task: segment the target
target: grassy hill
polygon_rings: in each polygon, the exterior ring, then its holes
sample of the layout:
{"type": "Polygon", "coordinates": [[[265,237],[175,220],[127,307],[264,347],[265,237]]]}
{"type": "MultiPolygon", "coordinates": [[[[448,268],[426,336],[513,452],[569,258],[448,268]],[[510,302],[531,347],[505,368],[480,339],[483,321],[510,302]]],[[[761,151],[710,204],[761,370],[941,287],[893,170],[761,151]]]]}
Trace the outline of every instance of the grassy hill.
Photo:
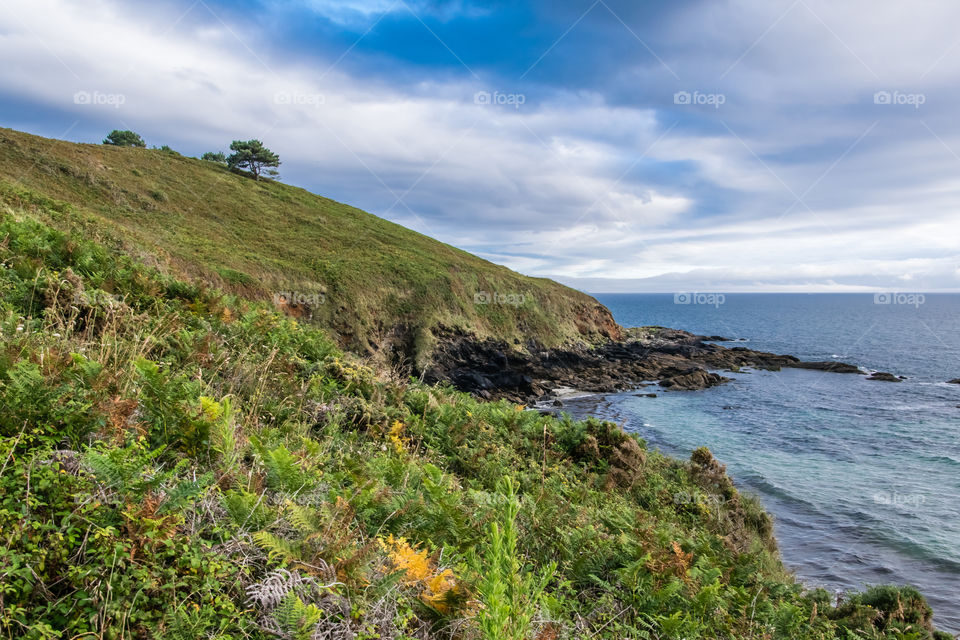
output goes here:
{"type": "Polygon", "coordinates": [[[824,590],[806,590],[780,565],[770,520],[756,500],[739,493],[709,450],[698,448],[687,462],[666,457],[612,423],[545,416],[505,402],[483,402],[445,387],[431,387],[343,352],[327,331],[296,320],[265,302],[183,279],[130,240],[104,244],[104,219],[39,192],[8,185],[0,211],[0,637],[39,639],[201,638],[550,640],[585,638],[816,640],[947,640],[932,628],[930,607],[909,587],[877,587],[836,600],[824,590]]]}
{"type": "Polygon", "coordinates": [[[19,206],[44,198],[68,204],[46,222],[62,228],[81,224],[87,232],[113,238],[129,251],[175,275],[252,298],[268,300],[286,291],[300,296],[305,303],[289,312],[308,316],[333,332],[341,345],[364,354],[382,351],[391,361],[424,364],[435,343],[437,330],[461,331],[525,346],[529,339],[550,346],[614,335],[619,331],[608,311],[591,297],[549,280],[527,277],[357,209],[281,183],[251,180],[216,164],[158,150],[68,143],[0,128],[0,201],[19,206]],[[523,304],[476,304],[475,295],[506,296],[523,304]]]}

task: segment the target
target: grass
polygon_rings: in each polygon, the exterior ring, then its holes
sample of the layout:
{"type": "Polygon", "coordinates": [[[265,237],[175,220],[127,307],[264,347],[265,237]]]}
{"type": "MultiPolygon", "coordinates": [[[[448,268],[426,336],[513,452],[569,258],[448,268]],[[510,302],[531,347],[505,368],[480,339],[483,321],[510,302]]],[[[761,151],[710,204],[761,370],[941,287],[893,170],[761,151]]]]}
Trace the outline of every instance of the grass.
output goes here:
{"type": "Polygon", "coordinates": [[[878,587],[835,603],[824,590],[806,591],[780,565],[767,514],[738,492],[706,448],[684,461],[663,456],[612,423],[545,416],[505,402],[484,403],[445,387],[430,387],[342,352],[328,332],[280,313],[270,305],[176,277],[120,245],[104,245],[98,223],[73,220],[73,204],[8,190],[0,214],[0,615],[0,636],[10,638],[293,638],[551,640],[562,638],[940,640],[923,597],[910,588],[878,587]],[[55,229],[46,222],[71,217],[69,233],[55,229]]]}
{"type": "Polygon", "coordinates": [[[81,228],[106,242],[115,242],[170,274],[255,299],[270,300],[277,291],[324,296],[325,303],[296,311],[331,331],[341,345],[361,354],[382,353],[389,360],[423,367],[428,361],[439,331],[446,329],[497,338],[523,349],[531,338],[546,347],[591,340],[616,328],[608,312],[591,297],[551,281],[524,276],[360,210],[281,183],[248,179],[218,164],[154,150],[68,143],[0,128],[0,191],[7,202],[23,205],[38,199],[57,199],[59,213],[44,220],[59,229],[81,228]],[[475,294],[524,295],[524,305],[475,304],[475,294]]]}

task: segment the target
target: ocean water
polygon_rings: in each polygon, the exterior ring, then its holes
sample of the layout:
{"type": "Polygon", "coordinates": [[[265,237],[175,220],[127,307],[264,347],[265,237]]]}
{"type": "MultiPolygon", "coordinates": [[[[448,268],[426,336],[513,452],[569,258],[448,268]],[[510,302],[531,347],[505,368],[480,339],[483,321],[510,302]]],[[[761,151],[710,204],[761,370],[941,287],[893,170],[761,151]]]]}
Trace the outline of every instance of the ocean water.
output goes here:
{"type": "Polygon", "coordinates": [[[875,298],[874,294],[726,294],[722,299],[701,297],[686,304],[676,303],[673,294],[597,294],[623,326],[661,325],[704,334],[746,339],[749,348],[793,355],[805,360],[838,360],[907,377],[901,384],[865,380],[866,376],[799,370],[726,372],[735,381],[699,392],[660,392],[656,398],[637,397],[633,392],[568,400],[565,410],[576,415],[590,414],[618,421],[664,452],[685,457],[697,446],[708,445],[741,489],[758,495],[775,520],[776,534],[785,563],[806,584],[844,591],[879,583],[914,584],[928,597],[940,629],[960,633],[960,385],[945,383],[960,376],[960,295],[936,294],[875,298]]]}

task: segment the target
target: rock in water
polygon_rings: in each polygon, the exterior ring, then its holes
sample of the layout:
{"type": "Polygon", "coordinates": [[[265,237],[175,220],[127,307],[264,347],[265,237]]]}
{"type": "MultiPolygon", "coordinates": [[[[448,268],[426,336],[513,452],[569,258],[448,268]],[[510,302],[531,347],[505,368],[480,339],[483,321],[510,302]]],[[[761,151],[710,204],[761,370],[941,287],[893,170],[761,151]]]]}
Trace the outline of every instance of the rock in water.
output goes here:
{"type": "Polygon", "coordinates": [[[703,389],[720,384],[728,380],[727,378],[700,368],[694,368],[672,375],[661,380],[660,383],[661,387],[672,390],[694,390],[703,389]]]}
{"type": "Polygon", "coordinates": [[[794,368],[799,368],[826,371],[837,373],[863,373],[857,366],[841,362],[831,361],[821,361],[811,362],[801,361],[790,364],[794,368]]]}
{"type": "Polygon", "coordinates": [[[888,372],[876,372],[866,379],[868,380],[882,381],[891,382],[901,382],[901,379],[894,375],[888,372]]]}

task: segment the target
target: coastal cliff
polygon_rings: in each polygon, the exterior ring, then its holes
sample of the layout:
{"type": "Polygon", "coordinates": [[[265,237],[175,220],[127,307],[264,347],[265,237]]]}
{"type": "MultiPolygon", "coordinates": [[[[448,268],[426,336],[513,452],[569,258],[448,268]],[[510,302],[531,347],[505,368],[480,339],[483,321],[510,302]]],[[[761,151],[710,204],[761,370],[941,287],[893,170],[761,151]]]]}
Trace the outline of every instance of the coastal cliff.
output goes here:
{"type": "MultiPolygon", "coordinates": [[[[377,261],[356,247],[362,240],[340,238],[310,268],[329,278],[325,295],[291,305],[264,295],[272,286],[298,291],[306,272],[290,270],[291,281],[276,280],[293,261],[280,239],[313,223],[297,202],[308,195],[276,183],[259,184],[159,150],[111,150],[47,141],[3,130],[0,144],[0,427],[0,631],[8,637],[537,639],[592,638],[948,639],[933,628],[931,608],[914,588],[889,586],[836,596],[798,583],[780,563],[771,520],[757,500],[737,490],[722,463],[701,447],[687,461],[667,457],[611,422],[544,415],[509,400],[489,401],[408,376],[412,367],[446,382],[477,372],[504,398],[550,393],[565,384],[611,389],[649,378],[679,389],[723,382],[712,370],[742,366],[838,366],[717,345],[703,337],[661,328],[623,331],[590,296],[473,261],[438,243],[422,241],[416,263],[404,272],[390,243],[378,244],[377,261]],[[486,282],[537,286],[536,313],[474,297],[477,276],[449,275],[467,264],[486,269],[486,282]],[[215,191],[222,181],[243,195],[190,222],[186,194],[169,175],[191,176],[215,191]],[[365,294],[388,268],[403,277],[365,294]],[[285,219],[249,207],[272,202],[285,219]],[[262,264],[264,283],[250,278],[253,263],[262,264]],[[332,303],[346,318],[316,312],[332,303]],[[225,260],[245,246],[244,264],[225,260]],[[420,282],[426,264],[444,265],[420,282]],[[360,272],[338,276],[338,264],[360,272]]],[[[370,220],[347,208],[322,223],[328,229],[348,219],[370,220]]],[[[370,224],[368,234],[399,232],[392,226],[370,224]]]]}

